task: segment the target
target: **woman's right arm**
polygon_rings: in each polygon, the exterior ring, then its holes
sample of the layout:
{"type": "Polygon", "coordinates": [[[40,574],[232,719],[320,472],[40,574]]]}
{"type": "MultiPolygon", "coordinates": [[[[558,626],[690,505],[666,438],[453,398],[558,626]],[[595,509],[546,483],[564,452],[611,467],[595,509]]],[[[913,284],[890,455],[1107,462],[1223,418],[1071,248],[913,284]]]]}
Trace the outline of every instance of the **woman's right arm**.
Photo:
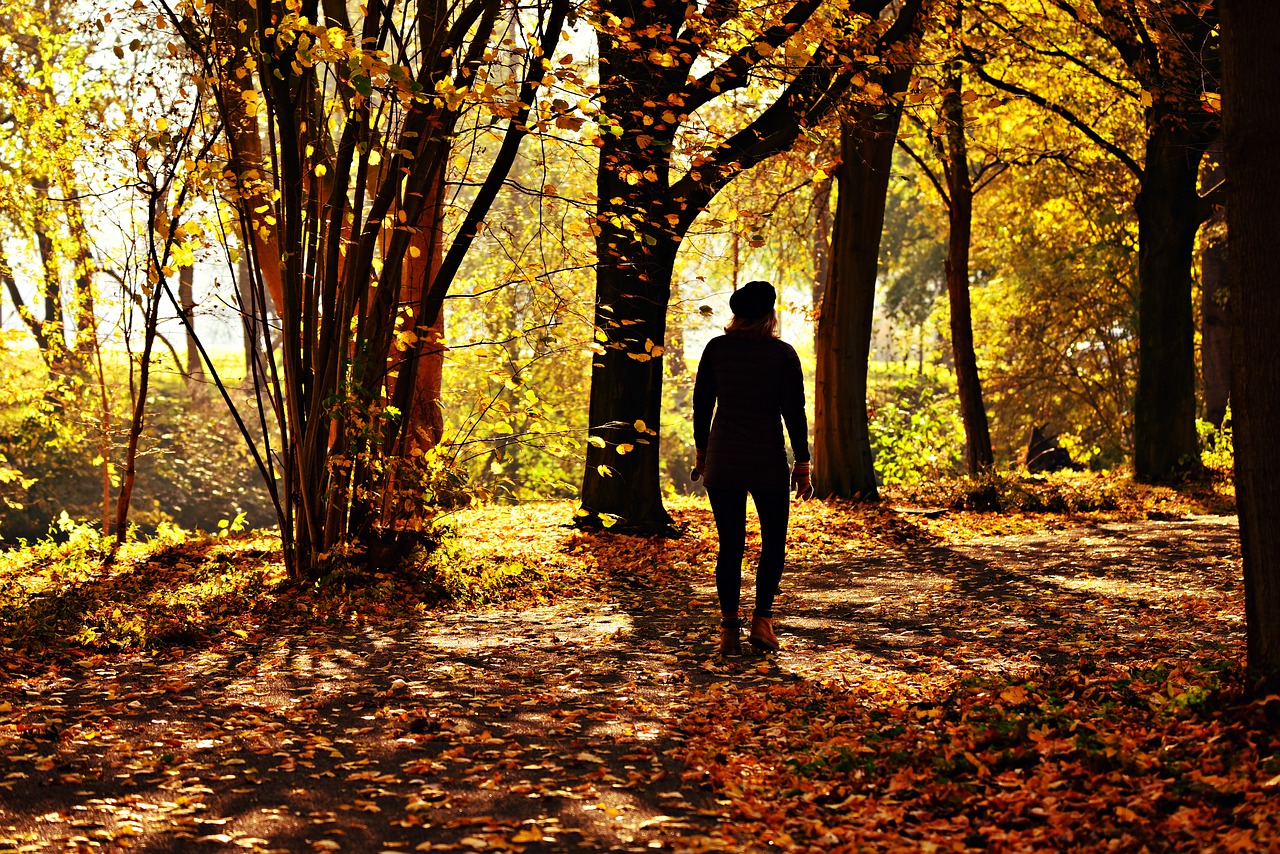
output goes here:
{"type": "Polygon", "coordinates": [[[701,473],[703,460],[706,452],[717,394],[713,363],[713,347],[710,342],[700,358],[696,376],[693,397],[693,414],[694,438],[697,461],[695,472],[701,473]]]}

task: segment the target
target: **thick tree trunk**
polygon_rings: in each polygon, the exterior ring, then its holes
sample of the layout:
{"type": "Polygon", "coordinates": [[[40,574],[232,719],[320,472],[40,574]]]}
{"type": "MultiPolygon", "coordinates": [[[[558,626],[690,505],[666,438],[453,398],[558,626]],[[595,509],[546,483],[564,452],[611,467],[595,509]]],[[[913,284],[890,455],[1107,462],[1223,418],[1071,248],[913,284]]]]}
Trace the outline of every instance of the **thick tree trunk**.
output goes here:
{"type": "Polygon", "coordinates": [[[659,229],[665,202],[644,186],[628,185],[625,175],[660,169],[660,186],[666,186],[666,163],[644,162],[642,149],[607,142],[602,149],[598,184],[603,223],[597,239],[598,258],[595,321],[598,350],[593,359],[589,413],[589,439],[582,492],[583,519],[589,524],[615,517],[620,528],[652,532],[666,528],[671,522],[663,504],[658,474],[660,462],[658,438],[643,431],[660,428],[666,314],[675,259],[680,243],[659,229]],[[633,220],[619,218],[637,211],[646,212],[631,232],[620,225],[633,220]],[[621,198],[624,204],[615,206],[608,200],[621,198]]]}
{"type": "Polygon", "coordinates": [[[1196,425],[1194,330],[1191,269],[1195,238],[1200,222],[1197,169],[1204,149],[1190,134],[1168,129],[1170,121],[1154,118],[1146,149],[1145,174],[1136,204],[1139,231],[1138,372],[1134,409],[1134,476],[1142,482],[1166,482],[1200,468],[1196,425]]]}
{"type": "Polygon", "coordinates": [[[648,67],[632,46],[602,37],[600,43],[601,64],[612,74],[603,81],[609,111],[621,125],[622,134],[604,133],[597,176],[598,218],[595,317],[597,351],[593,357],[589,409],[589,442],[581,494],[581,522],[590,525],[608,523],[624,529],[649,532],[665,530],[671,522],[661,499],[659,438],[642,430],[660,430],[666,316],[676,255],[683,233],[668,225],[667,213],[682,221],[688,211],[668,193],[670,169],[666,152],[648,140],[675,130],[667,122],[653,122],[648,104],[666,100],[666,92],[678,89],[679,81],[662,77],[656,68],[642,83],[626,72],[648,67]]]}
{"type": "Polygon", "coordinates": [[[1230,283],[1233,308],[1233,420],[1236,461],[1236,489],[1244,570],[1248,666],[1264,679],[1266,690],[1280,689],[1280,443],[1280,353],[1275,344],[1276,329],[1280,328],[1280,172],[1274,167],[1280,155],[1280,75],[1276,74],[1275,59],[1280,48],[1280,6],[1270,0],[1223,0],[1224,129],[1228,186],[1226,205],[1230,246],[1230,283]]]}
{"type": "Polygon", "coordinates": [[[582,493],[582,508],[592,517],[617,517],[622,528],[645,531],[661,530],[670,524],[656,474],[660,466],[658,438],[641,431],[658,429],[661,411],[663,359],[652,354],[664,339],[669,282],[677,245],[661,246],[664,257],[647,267],[652,281],[643,281],[635,268],[604,266],[597,272],[597,337],[604,349],[593,358],[592,389],[589,410],[590,435],[582,493]]]}
{"type": "Polygon", "coordinates": [[[947,167],[949,235],[945,270],[950,312],[950,327],[954,365],[962,417],[966,438],[965,456],[968,473],[974,475],[994,467],[994,461],[987,415],[985,410],[974,345],[969,276],[969,258],[972,230],[973,186],[969,168],[962,95],[963,79],[956,73],[949,78],[942,109],[946,123],[945,150],[947,167]]]}
{"type": "MultiPolygon", "coordinates": [[[[694,218],[734,176],[790,146],[801,133],[837,105],[845,89],[870,67],[867,57],[905,49],[915,41],[922,16],[920,0],[905,0],[892,24],[877,34],[875,52],[850,61],[829,44],[821,45],[776,99],[745,127],[694,160],[692,168],[674,183],[670,181],[671,140],[692,111],[719,95],[746,84],[757,58],[773,54],[819,7],[815,0],[799,0],[757,37],[758,49],[737,51],[700,77],[691,72],[707,41],[702,29],[708,23],[719,24],[733,14],[732,4],[711,4],[702,21],[692,20],[683,5],[621,0],[597,4],[602,99],[610,118],[603,123],[598,176],[596,335],[602,350],[593,364],[589,413],[591,434],[582,491],[582,518],[586,523],[618,516],[626,528],[661,531],[669,522],[661,500],[658,447],[646,431],[658,429],[661,399],[663,336],[676,251],[694,218]]],[[[875,0],[862,10],[878,12],[889,4],[875,0]]]]}
{"type": "MultiPolygon", "coordinates": [[[[859,105],[841,125],[841,164],[837,172],[837,196],[832,238],[830,270],[819,313],[815,341],[816,363],[814,481],[816,495],[878,500],[878,491],[869,436],[867,410],[867,378],[880,243],[893,153],[902,106],[859,105]]],[[[891,74],[884,89],[891,94],[901,91],[910,76],[907,70],[891,74]]]]}

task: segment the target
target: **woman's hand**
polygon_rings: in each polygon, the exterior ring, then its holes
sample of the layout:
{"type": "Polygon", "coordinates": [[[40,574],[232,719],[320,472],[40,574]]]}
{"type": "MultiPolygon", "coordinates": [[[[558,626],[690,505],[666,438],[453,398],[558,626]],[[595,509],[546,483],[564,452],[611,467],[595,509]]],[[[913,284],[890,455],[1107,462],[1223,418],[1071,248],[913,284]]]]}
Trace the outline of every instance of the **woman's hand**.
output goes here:
{"type": "Polygon", "coordinates": [[[796,500],[806,500],[813,497],[814,489],[811,480],[811,464],[807,462],[797,462],[793,467],[791,478],[791,488],[796,500]]]}
{"type": "Polygon", "coordinates": [[[695,463],[690,473],[690,479],[695,482],[699,481],[703,476],[705,464],[705,449],[696,449],[696,454],[695,463]]]}

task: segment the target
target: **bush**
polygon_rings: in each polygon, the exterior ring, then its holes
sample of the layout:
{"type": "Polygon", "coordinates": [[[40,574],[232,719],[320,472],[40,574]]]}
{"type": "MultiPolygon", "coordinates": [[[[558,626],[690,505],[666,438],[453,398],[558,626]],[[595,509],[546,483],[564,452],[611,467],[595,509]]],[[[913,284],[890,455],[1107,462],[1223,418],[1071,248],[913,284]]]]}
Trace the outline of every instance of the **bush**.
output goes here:
{"type": "Polygon", "coordinates": [[[883,485],[909,485],[959,473],[963,463],[964,432],[957,401],[953,393],[945,387],[944,370],[931,374],[911,374],[873,384],[873,403],[868,413],[870,438],[878,478],[883,485]]]}

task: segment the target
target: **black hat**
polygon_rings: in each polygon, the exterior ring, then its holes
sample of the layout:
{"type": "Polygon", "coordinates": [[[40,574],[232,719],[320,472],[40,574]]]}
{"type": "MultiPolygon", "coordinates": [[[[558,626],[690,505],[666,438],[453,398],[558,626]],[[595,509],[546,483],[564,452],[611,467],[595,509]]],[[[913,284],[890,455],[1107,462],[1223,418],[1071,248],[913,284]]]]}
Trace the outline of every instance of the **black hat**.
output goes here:
{"type": "Polygon", "coordinates": [[[748,321],[758,320],[766,316],[773,308],[776,296],[775,288],[769,282],[757,280],[747,283],[733,293],[729,301],[730,307],[735,316],[748,321]]]}

